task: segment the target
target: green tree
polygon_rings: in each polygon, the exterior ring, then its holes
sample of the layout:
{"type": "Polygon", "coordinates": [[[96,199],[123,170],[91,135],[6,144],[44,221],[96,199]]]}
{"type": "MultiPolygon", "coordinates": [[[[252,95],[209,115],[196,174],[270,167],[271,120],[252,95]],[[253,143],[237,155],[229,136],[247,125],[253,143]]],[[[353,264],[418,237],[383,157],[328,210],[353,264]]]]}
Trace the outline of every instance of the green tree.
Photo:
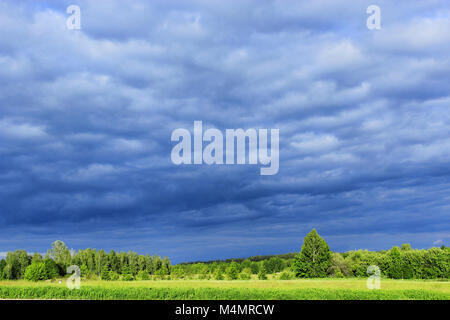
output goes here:
{"type": "Polygon", "coordinates": [[[111,250],[108,255],[108,258],[111,268],[112,271],[118,272],[121,270],[120,261],[115,251],[113,250],[111,250]]]}
{"type": "Polygon", "coordinates": [[[258,263],[253,261],[254,262],[251,262],[250,268],[252,272],[252,274],[256,274],[255,275],[259,273],[259,268],[260,270],[258,263]]]}
{"type": "Polygon", "coordinates": [[[214,271],[214,279],[219,280],[224,280],[223,272],[222,271],[220,267],[217,267],[214,271]]]}
{"type": "Polygon", "coordinates": [[[236,280],[238,277],[239,271],[239,267],[237,263],[235,262],[233,262],[227,267],[225,272],[228,279],[231,280],[236,280]]]}
{"type": "Polygon", "coordinates": [[[88,267],[84,264],[82,264],[80,268],[81,276],[83,278],[88,278],[90,273],[88,267]]]}
{"type": "Polygon", "coordinates": [[[25,270],[31,262],[31,257],[27,255],[26,251],[22,250],[17,250],[13,252],[8,252],[6,258],[6,265],[4,269],[5,277],[11,280],[24,278],[23,277],[25,270]]]}
{"type": "Polygon", "coordinates": [[[2,280],[6,279],[4,272],[4,269],[6,265],[6,261],[3,259],[1,259],[0,262],[0,280],[2,280]]]}
{"type": "Polygon", "coordinates": [[[244,268],[239,275],[239,278],[242,280],[250,280],[252,275],[251,269],[248,267],[246,268],[244,268]]]}
{"type": "Polygon", "coordinates": [[[408,243],[403,244],[401,246],[401,250],[404,251],[408,251],[412,250],[411,245],[408,243]]]}
{"type": "Polygon", "coordinates": [[[328,274],[334,277],[340,277],[349,276],[351,272],[347,262],[340,253],[332,253],[331,265],[329,269],[328,270],[328,274]]]}
{"type": "Polygon", "coordinates": [[[295,257],[293,268],[297,277],[315,278],[326,277],[327,271],[331,265],[331,252],[328,245],[323,238],[321,238],[314,228],[304,239],[300,254],[295,257]]]}
{"type": "Polygon", "coordinates": [[[285,263],[284,262],[281,258],[277,257],[271,257],[270,259],[266,260],[263,261],[264,269],[265,267],[266,272],[270,274],[275,273],[282,271],[285,267],[285,263]]]}
{"type": "Polygon", "coordinates": [[[132,251],[128,251],[127,255],[128,257],[128,263],[131,273],[133,276],[137,275],[137,274],[139,270],[138,261],[139,257],[137,253],[132,251]]]}
{"type": "Polygon", "coordinates": [[[387,256],[387,272],[389,277],[395,279],[399,279],[403,278],[403,262],[401,258],[401,253],[399,248],[397,247],[393,247],[387,256]]]}
{"type": "Polygon", "coordinates": [[[103,265],[100,276],[101,278],[101,280],[111,280],[110,277],[110,273],[109,269],[107,265],[103,265]]]}
{"type": "Polygon", "coordinates": [[[101,276],[102,271],[105,266],[109,266],[108,256],[104,250],[103,249],[98,251],[95,254],[95,272],[96,274],[101,276]]]}
{"type": "Polygon", "coordinates": [[[150,279],[150,275],[144,270],[140,270],[138,273],[137,278],[139,280],[148,280],[150,279]]]}
{"type": "Polygon", "coordinates": [[[47,279],[53,279],[58,277],[59,275],[59,269],[55,262],[51,259],[47,259],[49,258],[43,260],[43,261],[47,275],[47,279]]]}
{"type": "Polygon", "coordinates": [[[61,275],[65,274],[65,271],[70,264],[71,260],[71,255],[69,250],[63,241],[57,240],[56,241],[52,243],[52,248],[48,250],[47,254],[47,258],[48,257],[54,260],[57,265],[59,266],[61,275]]]}

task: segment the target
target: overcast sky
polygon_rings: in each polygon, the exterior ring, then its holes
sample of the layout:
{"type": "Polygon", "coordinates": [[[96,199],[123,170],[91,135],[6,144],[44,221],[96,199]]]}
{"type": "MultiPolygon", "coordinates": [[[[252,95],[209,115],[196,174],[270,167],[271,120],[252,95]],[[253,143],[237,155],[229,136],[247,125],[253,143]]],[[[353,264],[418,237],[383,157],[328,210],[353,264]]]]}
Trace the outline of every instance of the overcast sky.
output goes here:
{"type": "Polygon", "coordinates": [[[381,250],[407,242],[417,249],[448,244],[450,235],[450,4],[447,0],[411,1],[354,1],[346,0],[284,1],[267,0],[211,1],[30,1],[0,1],[0,243],[0,254],[14,249],[43,252],[58,238],[74,249],[90,247],[166,255],[174,262],[299,251],[304,235],[314,227],[335,252],[357,249],[381,250]],[[193,129],[194,120],[201,120],[207,128],[280,128],[280,167],[278,175],[261,176],[258,165],[210,166],[206,165],[176,166],[170,160],[172,130],[179,128],[193,129]],[[66,29],[66,7],[72,3],[81,6],[81,30],[66,29]],[[371,3],[380,5],[382,30],[367,30],[367,8],[371,3]]]}

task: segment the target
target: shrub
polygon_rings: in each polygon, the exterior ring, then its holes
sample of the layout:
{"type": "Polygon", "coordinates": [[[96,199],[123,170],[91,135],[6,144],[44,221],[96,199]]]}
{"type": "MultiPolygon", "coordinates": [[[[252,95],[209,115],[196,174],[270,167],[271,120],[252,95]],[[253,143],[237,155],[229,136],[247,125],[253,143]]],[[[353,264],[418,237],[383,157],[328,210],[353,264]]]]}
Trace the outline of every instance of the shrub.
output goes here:
{"type": "Polygon", "coordinates": [[[239,274],[239,279],[244,280],[249,280],[251,279],[251,275],[250,274],[246,272],[243,272],[239,274]]]}
{"type": "Polygon", "coordinates": [[[290,280],[295,279],[295,274],[293,272],[287,271],[283,271],[279,276],[279,280],[290,280]]]}
{"type": "Polygon", "coordinates": [[[55,262],[51,259],[47,258],[43,260],[47,274],[47,279],[52,279],[57,278],[60,274],[59,268],[55,262]]]}
{"type": "Polygon", "coordinates": [[[82,279],[83,278],[88,278],[89,276],[89,270],[87,266],[83,264],[84,265],[81,265],[80,269],[82,279]]]}
{"type": "Polygon", "coordinates": [[[328,272],[331,277],[339,278],[343,278],[344,276],[339,267],[335,266],[333,266],[329,268],[328,272]]]}
{"type": "Polygon", "coordinates": [[[137,279],[140,280],[148,280],[150,279],[150,275],[145,271],[142,270],[138,272],[137,279]]]}
{"type": "Polygon", "coordinates": [[[267,276],[265,271],[263,267],[258,274],[258,279],[261,280],[267,280],[267,276]]]}
{"type": "Polygon", "coordinates": [[[116,281],[120,279],[120,275],[116,272],[114,271],[110,271],[109,273],[109,277],[111,281],[116,281]]]}
{"type": "Polygon", "coordinates": [[[131,274],[123,274],[122,277],[122,279],[120,280],[125,281],[131,281],[135,280],[134,276],[131,274]]]}
{"type": "Polygon", "coordinates": [[[214,273],[214,279],[219,280],[224,280],[224,277],[222,272],[220,268],[217,268],[214,273]]]}
{"type": "Polygon", "coordinates": [[[332,256],[331,262],[331,266],[328,270],[327,272],[330,276],[337,277],[349,276],[351,273],[350,268],[347,262],[340,253],[333,253],[332,256]]]}
{"type": "Polygon", "coordinates": [[[4,280],[5,279],[4,270],[4,269],[6,265],[6,261],[3,259],[1,259],[0,262],[0,280],[4,280]]]}

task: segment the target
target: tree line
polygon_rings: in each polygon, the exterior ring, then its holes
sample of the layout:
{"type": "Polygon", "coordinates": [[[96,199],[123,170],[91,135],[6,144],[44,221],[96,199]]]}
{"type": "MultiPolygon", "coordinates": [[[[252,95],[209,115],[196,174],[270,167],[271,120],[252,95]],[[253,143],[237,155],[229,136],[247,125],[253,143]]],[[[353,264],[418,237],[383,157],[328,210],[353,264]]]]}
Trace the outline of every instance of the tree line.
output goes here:
{"type": "Polygon", "coordinates": [[[121,279],[126,281],[138,279],[143,280],[147,280],[151,275],[163,277],[170,274],[172,266],[170,260],[166,257],[162,258],[157,255],[140,255],[134,251],[122,252],[116,252],[112,249],[108,254],[103,250],[90,249],[80,250],[76,252],[68,249],[64,242],[58,240],[53,243],[51,248],[43,258],[38,252],[30,255],[24,250],[17,250],[13,252],[7,252],[6,259],[0,260],[0,279],[10,280],[23,279],[36,281],[39,280],[45,280],[65,276],[67,267],[71,265],[77,265],[80,269],[82,278],[109,280],[117,280],[121,279]]]}
{"type": "Polygon", "coordinates": [[[167,257],[140,255],[135,252],[116,252],[112,249],[108,254],[103,250],[87,249],[76,252],[69,250],[63,242],[55,241],[44,257],[37,253],[29,256],[23,249],[7,253],[6,259],[0,261],[0,279],[9,279],[44,280],[65,276],[68,265],[76,265],[80,267],[82,277],[90,279],[117,280],[184,279],[225,280],[275,279],[286,280],[298,278],[317,278],[332,277],[336,278],[353,277],[368,277],[367,268],[373,264],[380,268],[382,277],[397,279],[450,279],[450,247],[445,247],[416,250],[408,244],[381,251],[356,250],[343,253],[332,252],[323,238],[313,229],[304,239],[300,253],[269,256],[256,256],[245,259],[233,259],[187,263],[172,265],[167,257]]]}
{"type": "Polygon", "coordinates": [[[353,277],[368,277],[367,268],[373,264],[380,268],[382,277],[397,279],[450,279],[450,248],[443,246],[439,248],[433,248],[422,250],[412,249],[409,244],[404,244],[400,247],[394,247],[389,250],[377,251],[360,250],[350,251],[344,253],[332,252],[323,238],[313,229],[304,239],[300,253],[271,256],[266,256],[266,259],[241,259],[201,263],[183,264],[173,266],[172,271],[178,278],[197,279],[249,279],[253,278],[264,279],[268,278],[286,280],[298,278],[317,278],[332,277],[336,278],[353,277]]]}

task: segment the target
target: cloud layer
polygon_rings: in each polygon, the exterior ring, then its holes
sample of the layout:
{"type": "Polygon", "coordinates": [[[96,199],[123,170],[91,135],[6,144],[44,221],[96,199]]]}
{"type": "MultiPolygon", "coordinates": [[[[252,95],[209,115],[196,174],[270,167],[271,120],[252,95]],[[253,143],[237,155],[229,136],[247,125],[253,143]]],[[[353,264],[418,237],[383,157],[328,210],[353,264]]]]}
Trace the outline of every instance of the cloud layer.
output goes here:
{"type": "Polygon", "coordinates": [[[366,27],[366,8],[372,1],[359,1],[354,5],[342,0],[294,1],[196,1],[78,1],[81,11],[81,30],[67,30],[65,9],[73,1],[2,1],[0,8],[0,132],[0,252],[20,248],[42,252],[57,238],[74,248],[99,247],[163,254],[179,261],[298,251],[303,237],[314,226],[335,251],[358,248],[382,249],[408,241],[415,247],[427,247],[449,241],[450,165],[450,75],[450,8],[447,1],[378,1],[382,15],[382,30],[370,32],[366,27]],[[175,166],[170,162],[171,132],[177,128],[192,129],[194,120],[202,120],[205,126],[219,128],[280,128],[280,172],[274,176],[260,176],[257,166],[175,166]]]}

